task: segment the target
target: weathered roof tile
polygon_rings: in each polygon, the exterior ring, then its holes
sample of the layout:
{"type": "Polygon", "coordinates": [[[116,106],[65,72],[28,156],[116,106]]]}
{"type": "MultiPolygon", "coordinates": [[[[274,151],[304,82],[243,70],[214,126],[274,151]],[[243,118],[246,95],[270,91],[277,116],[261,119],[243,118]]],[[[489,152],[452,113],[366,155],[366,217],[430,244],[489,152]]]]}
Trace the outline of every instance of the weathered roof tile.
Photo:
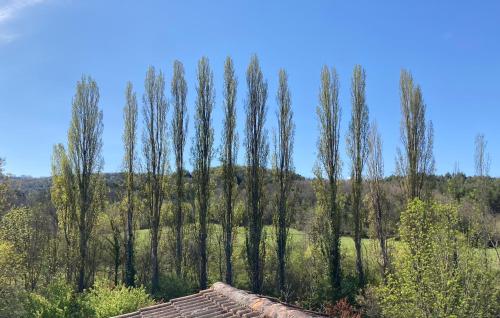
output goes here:
{"type": "Polygon", "coordinates": [[[241,318],[245,317],[280,318],[296,318],[323,317],[323,315],[313,312],[302,310],[296,307],[279,302],[280,301],[249,293],[219,282],[214,284],[209,289],[198,292],[200,293],[174,299],[166,303],[159,304],[144,308],[132,313],[117,316],[117,318],[172,318],[176,317],[191,318],[241,318]]]}

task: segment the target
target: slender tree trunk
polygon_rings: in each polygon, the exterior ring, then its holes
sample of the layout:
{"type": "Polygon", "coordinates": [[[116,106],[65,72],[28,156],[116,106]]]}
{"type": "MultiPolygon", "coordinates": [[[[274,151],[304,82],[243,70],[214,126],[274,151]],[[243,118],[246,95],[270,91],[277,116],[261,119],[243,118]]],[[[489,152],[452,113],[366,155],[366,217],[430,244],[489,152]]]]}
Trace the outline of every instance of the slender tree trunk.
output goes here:
{"type": "Polygon", "coordinates": [[[336,180],[334,183],[331,179],[330,184],[330,191],[331,212],[330,219],[333,220],[332,226],[333,228],[333,238],[331,241],[330,250],[330,271],[331,271],[330,275],[331,285],[333,289],[333,297],[338,298],[341,293],[341,280],[340,247],[340,235],[341,221],[340,212],[337,205],[336,200],[336,195],[337,189],[336,180]]]}
{"type": "Polygon", "coordinates": [[[151,236],[151,262],[152,270],[151,277],[152,287],[151,285],[152,293],[153,295],[158,292],[159,286],[159,280],[158,257],[158,229],[157,225],[153,225],[152,229],[150,230],[152,231],[151,236]]]}
{"type": "MultiPolygon", "coordinates": [[[[133,216],[133,212],[134,208],[133,203],[132,189],[128,185],[127,194],[127,199],[128,203],[127,212],[126,237],[126,244],[125,267],[125,285],[129,287],[135,287],[135,277],[134,254],[134,237],[133,216]]],[[[133,186],[133,176],[129,173],[129,184],[133,186]]]]}
{"type": "Polygon", "coordinates": [[[364,269],[363,271],[362,257],[361,224],[360,208],[359,204],[361,200],[359,190],[357,188],[356,193],[357,198],[354,199],[355,203],[354,211],[355,227],[355,240],[354,240],[356,252],[356,267],[358,275],[358,282],[360,286],[364,286],[365,282],[364,269]]]}
{"type": "MultiPolygon", "coordinates": [[[[200,216],[199,214],[200,221],[200,279],[199,283],[202,290],[207,288],[207,280],[208,282],[207,273],[207,215],[208,209],[206,200],[202,199],[200,203],[200,216]]],[[[202,188],[202,198],[206,198],[208,196],[207,189],[202,188]]]]}
{"type": "Polygon", "coordinates": [[[114,286],[118,286],[118,278],[120,263],[120,244],[119,239],[116,235],[116,233],[115,232],[114,239],[114,286]]]}
{"type": "Polygon", "coordinates": [[[176,235],[176,251],[175,266],[176,274],[179,278],[180,277],[182,273],[182,210],[177,208],[176,213],[176,218],[175,216],[176,224],[176,229],[175,227],[176,235]]]}
{"type": "Polygon", "coordinates": [[[382,224],[382,208],[379,203],[379,205],[377,208],[376,215],[376,219],[377,235],[379,239],[379,242],[382,260],[381,273],[385,283],[386,277],[389,264],[389,260],[388,256],[386,239],[382,224]]]}
{"type": "Polygon", "coordinates": [[[78,271],[77,292],[83,292],[86,287],[85,284],[85,275],[87,259],[87,247],[86,240],[85,235],[86,237],[86,231],[81,226],[80,230],[79,249],[80,259],[79,257],[78,271]]]}
{"type": "Polygon", "coordinates": [[[225,236],[225,249],[226,271],[225,280],[227,284],[231,285],[233,284],[232,261],[232,252],[233,248],[232,243],[232,226],[233,222],[232,217],[232,213],[233,209],[232,204],[232,191],[229,191],[227,195],[226,202],[226,213],[225,236]]]}
{"type": "MultiPolygon", "coordinates": [[[[135,287],[135,277],[134,254],[134,240],[133,217],[133,207],[130,203],[127,213],[127,231],[126,236],[127,234],[126,251],[126,261],[125,268],[126,266],[125,275],[125,282],[126,286],[131,287],[135,287]]],[[[129,200],[132,200],[131,195],[129,195],[129,200]]]]}
{"type": "Polygon", "coordinates": [[[286,217],[285,205],[284,204],[286,199],[283,192],[280,199],[280,205],[279,210],[280,210],[278,223],[278,269],[279,289],[282,293],[285,289],[285,264],[286,242],[287,236],[286,221],[285,217],[286,217]]]}
{"type": "MultiPolygon", "coordinates": [[[[182,273],[182,240],[183,242],[182,233],[182,204],[181,199],[183,195],[182,188],[183,184],[182,183],[182,177],[177,176],[177,200],[175,218],[176,247],[175,269],[177,277],[180,277],[182,273]]],[[[178,174],[182,173],[182,171],[178,171],[178,174]]]]}

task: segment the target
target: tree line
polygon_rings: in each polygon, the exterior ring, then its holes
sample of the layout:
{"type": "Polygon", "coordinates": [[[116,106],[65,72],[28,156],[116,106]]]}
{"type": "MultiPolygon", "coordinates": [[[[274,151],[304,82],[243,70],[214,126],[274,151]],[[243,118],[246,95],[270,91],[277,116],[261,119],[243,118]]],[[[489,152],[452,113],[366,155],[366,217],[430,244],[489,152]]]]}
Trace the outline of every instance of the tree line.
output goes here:
{"type": "MultiPolygon", "coordinates": [[[[173,192],[175,239],[175,273],[180,276],[182,272],[184,210],[183,212],[185,152],[188,125],[187,88],[183,64],[179,61],[174,61],[170,98],[165,97],[165,75],[151,66],[146,74],[142,99],[143,127],[141,161],[138,152],[137,128],[138,110],[136,94],[130,82],[126,85],[125,96],[123,145],[124,149],[124,172],[126,176],[125,269],[125,282],[127,286],[135,286],[134,235],[135,200],[137,195],[143,195],[148,213],[150,236],[151,292],[156,293],[159,284],[158,245],[161,228],[161,214],[170,186],[173,192]],[[175,158],[174,185],[167,182],[168,164],[171,148],[175,158]],[[173,108],[169,123],[169,105],[173,108]],[[139,160],[143,168],[139,169],[139,160]]],[[[263,213],[267,200],[274,200],[279,284],[280,290],[284,290],[288,231],[293,210],[292,201],[293,146],[295,127],[287,71],[280,70],[277,94],[277,129],[273,137],[273,149],[270,155],[269,136],[265,126],[268,109],[268,87],[257,57],[253,55],[246,73],[247,93],[245,101],[245,137],[244,142],[246,174],[245,233],[246,256],[251,286],[254,292],[262,292],[262,246],[263,213]],[[272,169],[278,188],[276,198],[266,198],[264,175],[271,156],[272,169]]],[[[102,181],[100,177],[102,166],[102,112],[99,107],[99,88],[91,77],[85,76],[78,83],[73,105],[67,148],[58,144],[54,150],[53,177],[53,198],[60,210],[70,214],[68,218],[61,218],[66,230],[76,229],[74,244],[77,250],[76,290],[81,292],[89,286],[88,247],[96,217],[102,205],[102,181]]],[[[224,237],[226,283],[233,283],[232,262],[235,167],[239,142],[236,130],[236,94],[238,83],[231,58],[227,58],[224,69],[223,100],[223,141],[218,152],[214,147],[214,132],[212,114],[215,105],[213,75],[208,59],[204,57],[198,61],[194,108],[195,134],[192,142],[191,153],[198,220],[199,288],[207,288],[207,216],[211,198],[210,183],[212,158],[217,151],[222,162],[224,212],[222,222],[224,237]]],[[[341,288],[340,245],[342,212],[337,196],[341,167],[339,146],[341,110],[339,102],[339,79],[336,70],[325,66],[322,71],[317,113],[319,124],[318,161],[315,170],[318,190],[324,203],[325,215],[322,248],[328,260],[330,283],[334,290],[341,288]]],[[[383,207],[380,180],[384,176],[381,151],[381,142],[376,123],[369,124],[369,112],[365,97],[366,75],[364,68],[358,65],[354,68],[351,83],[351,113],[348,133],[346,137],[350,168],[354,237],[356,253],[356,268],[360,285],[365,284],[361,244],[363,175],[367,164],[371,200],[378,213],[378,222],[383,223],[383,207]]],[[[424,196],[426,177],[433,173],[432,139],[432,123],[426,123],[425,106],[420,87],[415,85],[410,72],[402,71],[400,81],[402,120],[401,124],[402,150],[398,150],[397,166],[408,200],[424,196]]],[[[384,233],[380,226],[379,231],[381,250],[387,263],[384,233]]]]}
{"type": "MultiPolygon", "coordinates": [[[[257,56],[252,56],[246,71],[246,96],[244,100],[244,135],[241,143],[237,131],[237,93],[239,86],[232,59],[228,56],[224,65],[221,108],[223,112],[221,143],[215,144],[213,112],[216,107],[214,77],[208,58],[202,56],[197,65],[194,106],[192,110],[195,131],[188,150],[189,109],[187,102],[188,90],[183,63],[174,60],[168,97],[164,73],[152,66],[146,71],[141,110],[133,84],[128,82],[125,88],[123,114],[123,183],[117,205],[110,207],[104,178],[102,150],[103,114],[99,104],[100,93],[96,80],[84,75],[75,87],[67,144],[54,145],[52,160],[52,181],[50,197],[55,210],[56,239],[48,243],[57,259],[48,267],[53,274],[62,271],[66,282],[72,285],[76,293],[83,293],[94,285],[97,267],[98,234],[109,242],[114,264],[114,283],[133,288],[148,280],[148,290],[154,296],[160,295],[162,288],[160,258],[170,245],[173,266],[170,274],[181,280],[187,275],[189,261],[194,264],[198,289],[206,289],[209,283],[210,235],[219,242],[219,272],[227,284],[235,284],[235,258],[243,258],[251,290],[256,293],[266,292],[265,263],[271,240],[274,246],[277,296],[285,300],[289,298],[289,268],[292,264],[292,223],[301,212],[298,207],[297,194],[301,189],[294,172],[294,150],[295,122],[287,70],[279,69],[273,134],[266,130],[269,110],[268,87],[257,56]],[[138,218],[146,220],[148,246],[147,259],[137,260],[138,218]],[[268,240],[264,220],[265,209],[272,209],[273,237],[268,240]],[[239,224],[244,224],[242,255],[234,255],[239,224]],[[220,162],[220,191],[216,191],[212,161],[217,157],[220,162]],[[105,210],[109,229],[100,235],[98,226],[105,210]],[[244,152],[244,164],[238,167],[237,155],[241,147],[244,152]],[[210,226],[215,223],[221,226],[220,233],[210,232],[210,226]],[[238,168],[244,169],[244,179],[238,178],[238,168]],[[192,172],[186,171],[187,159],[191,162],[192,172]],[[162,245],[162,235],[167,235],[168,245],[162,245]],[[188,232],[195,238],[186,242],[185,236],[188,232]],[[168,166],[171,156],[174,160],[173,170],[168,166]],[[218,210],[215,218],[210,214],[214,207],[218,210]],[[171,211],[171,219],[167,222],[166,210],[171,211]],[[270,182],[275,186],[274,192],[269,191],[270,182]],[[138,128],[142,118],[142,133],[138,128]]],[[[486,305],[499,293],[482,294],[492,271],[480,271],[472,248],[483,248],[486,257],[486,246],[498,246],[488,225],[490,219],[487,201],[489,159],[483,134],[476,138],[475,161],[480,190],[473,194],[479,213],[462,220],[455,205],[442,205],[433,190],[435,166],[433,152],[433,124],[427,118],[422,90],[407,69],[400,73],[401,145],[397,150],[395,179],[401,193],[402,209],[398,234],[394,234],[393,197],[389,197],[383,157],[383,142],[375,120],[370,120],[366,91],[366,71],[359,64],[353,68],[350,84],[351,102],[348,130],[344,137],[340,131],[342,108],[339,99],[340,80],[335,67],[323,66],[319,79],[319,91],[316,110],[319,132],[313,186],[316,202],[310,232],[313,249],[322,255],[318,264],[313,256],[314,269],[327,275],[327,300],[333,302],[353,292],[345,292],[351,279],[345,275],[345,256],[342,247],[347,225],[352,231],[354,260],[355,286],[362,291],[358,304],[375,299],[385,315],[394,316],[417,307],[428,316],[454,313],[435,304],[421,305],[441,297],[456,303],[458,295],[466,293],[472,302],[482,297],[484,312],[495,310],[486,305]],[[369,258],[364,241],[370,229],[377,245],[376,257],[382,283],[375,290],[376,296],[369,296],[374,281],[367,269],[369,258]],[[447,276],[436,276],[429,265],[447,267],[447,276]],[[346,139],[347,163],[341,161],[340,138],[346,139]],[[420,288],[418,278],[437,291],[433,294],[420,288]],[[348,166],[350,178],[344,182],[341,178],[342,166],[348,166]],[[395,302],[394,297],[404,292],[409,302],[395,302]],[[395,257],[394,237],[404,245],[395,257]],[[459,285],[434,285],[444,279],[459,285]]],[[[459,205],[463,197],[463,185],[457,168],[448,186],[454,204],[459,205]]],[[[27,258],[33,271],[26,274],[26,284],[36,287],[36,259],[27,258]]],[[[462,313],[472,313],[474,308],[464,301],[462,313]]],[[[15,217],[30,218],[24,210],[15,217]]],[[[304,305],[317,309],[317,303],[304,305]]]]}

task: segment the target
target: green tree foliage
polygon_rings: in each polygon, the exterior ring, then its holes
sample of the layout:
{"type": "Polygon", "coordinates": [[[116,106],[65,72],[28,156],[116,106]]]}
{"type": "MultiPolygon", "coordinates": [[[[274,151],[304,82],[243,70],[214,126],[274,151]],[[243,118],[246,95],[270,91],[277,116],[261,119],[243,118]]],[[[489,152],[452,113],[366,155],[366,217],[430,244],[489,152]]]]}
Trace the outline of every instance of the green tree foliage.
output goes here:
{"type": "Polygon", "coordinates": [[[338,200],[338,179],[340,175],[341,166],[339,149],[340,127],[340,107],[338,99],[339,87],[339,82],[337,73],[335,69],[329,70],[327,66],[324,66],[321,74],[321,85],[317,110],[319,122],[320,136],[318,144],[318,165],[315,170],[316,179],[315,184],[315,190],[317,197],[319,217],[318,221],[319,223],[319,239],[322,253],[327,258],[330,283],[333,290],[332,296],[335,297],[340,294],[341,282],[340,245],[341,211],[338,200]]]}
{"type": "Polygon", "coordinates": [[[165,196],[167,180],[168,151],[167,138],[167,117],[168,105],[165,96],[164,89],[165,83],[163,74],[160,70],[157,74],[154,67],[150,66],[147,72],[145,82],[145,92],[143,96],[143,117],[144,121],[143,144],[143,152],[145,164],[145,196],[148,213],[148,218],[150,230],[151,246],[150,262],[151,270],[151,287],[153,294],[158,291],[159,281],[159,267],[158,251],[161,210],[165,196]]]}
{"type": "Polygon", "coordinates": [[[466,178],[465,174],[460,171],[458,164],[456,164],[453,172],[447,183],[447,191],[450,196],[458,203],[460,203],[462,199],[466,194],[465,184],[466,180],[466,178]]]}
{"type": "Polygon", "coordinates": [[[92,311],[92,316],[98,318],[105,318],[128,313],[135,311],[138,309],[151,305],[154,303],[143,287],[133,288],[129,288],[123,285],[112,287],[105,281],[97,281],[92,289],[87,293],[83,299],[84,304],[92,311]]]}
{"type": "Polygon", "coordinates": [[[369,127],[368,114],[368,107],[366,104],[365,92],[366,80],[365,70],[358,65],[354,68],[351,86],[351,93],[352,107],[351,118],[347,140],[347,148],[351,161],[351,188],[352,208],[354,223],[354,237],[356,252],[356,267],[358,274],[359,285],[363,286],[365,282],[365,276],[363,268],[361,244],[362,218],[362,198],[363,172],[368,152],[368,131],[369,127]]]}
{"type": "Polygon", "coordinates": [[[416,199],[409,203],[407,208],[401,215],[400,235],[401,239],[401,245],[395,258],[394,265],[394,273],[387,276],[387,284],[379,287],[378,291],[384,316],[395,317],[494,317],[500,308],[498,307],[499,283],[498,278],[493,271],[485,271],[483,265],[483,254],[472,248],[458,230],[457,208],[453,206],[434,203],[425,203],[416,199]]]}
{"type": "Polygon", "coordinates": [[[220,152],[220,159],[222,166],[222,181],[224,205],[224,212],[222,220],[225,257],[225,282],[231,285],[233,284],[233,264],[232,260],[233,254],[233,227],[235,226],[234,217],[234,211],[236,196],[236,180],[235,167],[237,158],[238,142],[238,135],[236,129],[236,103],[237,81],[235,74],[233,62],[231,58],[227,57],[225,62],[224,71],[224,88],[223,92],[224,100],[223,106],[224,114],[224,119],[222,135],[222,143],[220,152]]]}
{"type": "Polygon", "coordinates": [[[58,235],[60,244],[63,250],[62,264],[65,269],[66,281],[71,282],[76,280],[76,272],[78,257],[77,247],[78,241],[78,229],[76,209],[76,194],[74,174],[68,157],[65,149],[62,144],[58,144],[53,147],[52,164],[52,176],[51,201],[56,209],[58,225],[58,235]]]}
{"type": "Polygon", "coordinates": [[[153,301],[143,287],[135,288],[128,288],[124,285],[120,285],[113,287],[106,281],[98,280],[91,289],[82,294],[75,294],[70,286],[64,282],[57,279],[37,294],[32,293],[28,296],[25,302],[26,311],[28,317],[53,318],[101,318],[110,317],[135,311],[146,306],[152,305],[153,301]]]}
{"type": "Polygon", "coordinates": [[[138,114],[137,105],[137,99],[132,84],[128,81],[126,89],[126,103],[124,107],[124,130],[123,134],[124,152],[124,172],[126,176],[126,194],[125,198],[126,202],[125,233],[125,278],[124,276],[125,285],[130,287],[135,286],[135,272],[136,274],[134,255],[135,242],[134,233],[134,211],[135,213],[134,198],[136,189],[135,180],[136,157],[137,121],[138,114]]]}
{"type": "Polygon", "coordinates": [[[291,98],[288,86],[288,76],[285,70],[281,69],[279,72],[279,83],[278,92],[276,98],[278,105],[277,115],[278,123],[278,130],[275,138],[274,157],[274,175],[278,188],[276,198],[275,228],[276,232],[278,267],[278,287],[281,294],[285,294],[285,276],[286,256],[287,240],[292,214],[292,201],[290,197],[292,183],[293,169],[293,150],[294,132],[295,126],[293,120],[293,112],[291,108],[291,98]]]}
{"type": "Polygon", "coordinates": [[[19,257],[20,263],[20,271],[17,273],[24,282],[24,286],[27,291],[32,291],[36,288],[44,267],[46,265],[44,261],[44,252],[47,248],[48,236],[46,223],[47,221],[40,213],[38,209],[22,207],[11,210],[0,220],[0,241],[11,243],[14,250],[19,257]]]}
{"type": "Polygon", "coordinates": [[[192,151],[194,171],[194,181],[196,185],[196,195],[197,205],[199,209],[199,232],[200,254],[199,281],[200,289],[206,289],[208,280],[207,267],[208,258],[207,253],[207,220],[210,203],[210,168],[213,155],[213,144],[214,134],[212,124],[212,113],[214,105],[215,94],[213,80],[213,75],[207,58],[203,56],[198,63],[197,82],[197,95],[195,117],[195,134],[192,151]]]}
{"type": "Polygon", "coordinates": [[[423,99],[422,91],[419,85],[415,85],[411,73],[402,69],[400,79],[400,88],[401,110],[402,115],[401,124],[401,137],[403,149],[398,148],[397,151],[396,169],[398,174],[404,178],[402,184],[407,200],[411,200],[415,198],[422,198],[429,195],[426,187],[427,179],[434,171],[433,142],[433,129],[432,122],[426,123],[426,106],[423,99]]]}
{"type": "Polygon", "coordinates": [[[102,209],[102,182],[100,175],[102,164],[101,152],[102,146],[102,112],[99,108],[99,90],[95,81],[90,77],[84,77],[77,84],[76,93],[73,100],[72,115],[68,136],[68,156],[74,177],[75,185],[76,219],[78,230],[78,243],[79,257],[78,264],[77,291],[81,292],[87,287],[90,279],[88,270],[89,256],[89,243],[94,225],[98,214],[102,209]]]}
{"type": "Polygon", "coordinates": [[[21,278],[17,276],[22,272],[24,267],[22,257],[16,250],[15,246],[10,242],[0,240],[0,317],[21,317],[25,315],[24,307],[20,300],[23,296],[23,291],[16,282],[21,278]]]}
{"type": "Polygon", "coordinates": [[[368,137],[368,156],[367,160],[368,176],[368,181],[369,190],[368,194],[371,211],[377,239],[379,241],[381,260],[381,273],[384,280],[389,267],[389,256],[387,244],[388,228],[388,209],[387,194],[383,187],[384,171],[384,167],[382,149],[382,141],[379,133],[377,124],[374,121],[371,125],[368,137]]]}
{"type": "Polygon", "coordinates": [[[75,294],[74,289],[71,285],[59,279],[56,279],[37,293],[30,293],[25,301],[25,306],[28,317],[51,318],[67,318],[72,317],[76,318],[85,317],[92,317],[93,311],[89,308],[88,308],[82,300],[83,294],[75,294]]]}
{"type": "Polygon", "coordinates": [[[176,60],[173,67],[174,71],[171,86],[171,91],[173,102],[172,132],[173,144],[173,149],[175,157],[175,164],[176,168],[175,177],[175,186],[176,190],[174,199],[175,203],[174,221],[175,225],[176,243],[175,266],[177,276],[181,276],[182,264],[182,243],[183,239],[182,235],[183,217],[182,205],[184,200],[184,150],[186,142],[188,120],[188,116],[186,103],[187,89],[187,84],[184,78],[184,68],[182,63],[176,60]]]}
{"type": "MultiPolygon", "coordinates": [[[[123,255],[123,249],[127,248],[126,238],[127,237],[122,229],[126,230],[127,218],[123,218],[123,212],[127,208],[120,206],[120,202],[111,204],[107,204],[105,211],[98,220],[98,227],[101,226],[101,232],[98,234],[103,242],[102,246],[105,248],[109,255],[111,260],[114,285],[118,285],[121,265],[123,264],[123,260],[125,259],[125,267],[127,254],[123,255]]],[[[127,267],[123,275],[127,276],[127,267]]]]}
{"type": "Polygon", "coordinates": [[[246,115],[245,137],[246,157],[247,168],[246,177],[247,204],[246,209],[246,249],[251,288],[253,292],[260,293],[262,289],[263,273],[263,260],[261,247],[261,243],[263,224],[263,218],[265,203],[264,182],[265,166],[266,168],[269,149],[267,138],[267,132],[264,127],[267,110],[266,102],[267,98],[267,83],[264,79],[257,56],[254,55],[247,69],[246,76],[248,91],[245,105],[246,115]]]}

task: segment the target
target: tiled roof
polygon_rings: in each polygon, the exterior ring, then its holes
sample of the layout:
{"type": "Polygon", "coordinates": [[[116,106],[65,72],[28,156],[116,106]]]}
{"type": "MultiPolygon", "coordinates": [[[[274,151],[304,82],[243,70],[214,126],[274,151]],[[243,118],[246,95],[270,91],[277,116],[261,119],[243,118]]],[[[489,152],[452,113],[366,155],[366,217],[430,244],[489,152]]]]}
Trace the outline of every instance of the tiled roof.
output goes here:
{"type": "Polygon", "coordinates": [[[277,318],[296,318],[325,317],[320,314],[308,311],[261,296],[249,293],[219,282],[211,286],[211,288],[201,291],[196,294],[175,299],[168,302],[144,308],[132,313],[122,315],[116,317],[125,318],[169,318],[173,317],[194,318],[204,318],[215,317],[213,318],[248,317],[277,318]]]}

